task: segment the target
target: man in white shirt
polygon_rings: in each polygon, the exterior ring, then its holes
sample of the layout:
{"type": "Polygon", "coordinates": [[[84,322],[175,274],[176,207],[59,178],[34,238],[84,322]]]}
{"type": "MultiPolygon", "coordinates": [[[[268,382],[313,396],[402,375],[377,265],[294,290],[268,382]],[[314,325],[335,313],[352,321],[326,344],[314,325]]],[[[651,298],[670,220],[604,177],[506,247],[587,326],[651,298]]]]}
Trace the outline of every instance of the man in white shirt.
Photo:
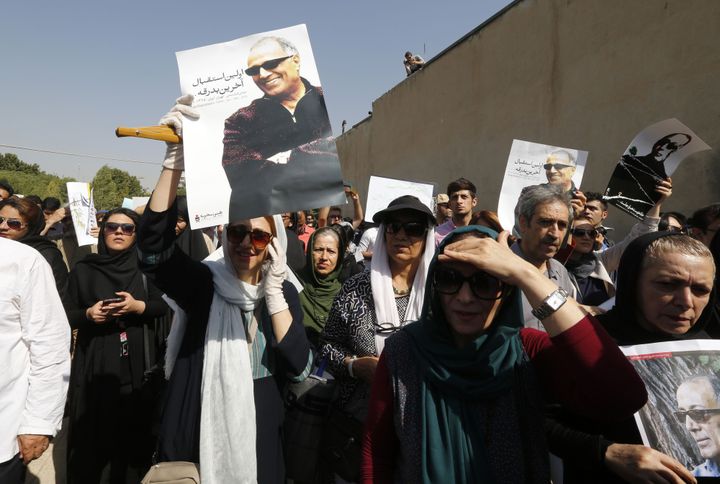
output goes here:
{"type": "Polygon", "coordinates": [[[70,328],[58,293],[50,266],[36,250],[17,242],[0,237],[0,379],[0,483],[23,483],[25,478],[25,465],[41,456],[60,427],[66,399],[70,370],[70,328]]]}

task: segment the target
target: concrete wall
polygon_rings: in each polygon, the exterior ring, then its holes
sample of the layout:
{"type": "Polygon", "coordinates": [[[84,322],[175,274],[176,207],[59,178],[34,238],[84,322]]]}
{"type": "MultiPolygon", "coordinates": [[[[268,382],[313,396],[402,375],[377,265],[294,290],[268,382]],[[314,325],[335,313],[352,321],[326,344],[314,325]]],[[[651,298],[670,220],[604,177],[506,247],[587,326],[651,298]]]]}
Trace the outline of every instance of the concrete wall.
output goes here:
{"type": "MultiPolygon", "coordinates": [[[[344,177],[354,181],[364,199],[370,174],[436,183],[443,193],[448,182],[464,175],[479,186],[479,207],[496,210],[503,173],[513,138],[590,151],[582,189],[603,192],[617,160],[634,136],[646,126],[673,116],[683,122],[714,148],[720,147],[720,46],[717,35],[720,30],[720,0],[521,0],[430,61],[423,70],[400,83],[373,103],[373,115],[337,138],[344,177]]],[[[720,155],[714,150],[688,158],[675,173],[674,195],[664,208],[686,212],[720,199],[720,155]]],[[[624,231],[635,220],[613,208],[608,224],[624,231]]]]}

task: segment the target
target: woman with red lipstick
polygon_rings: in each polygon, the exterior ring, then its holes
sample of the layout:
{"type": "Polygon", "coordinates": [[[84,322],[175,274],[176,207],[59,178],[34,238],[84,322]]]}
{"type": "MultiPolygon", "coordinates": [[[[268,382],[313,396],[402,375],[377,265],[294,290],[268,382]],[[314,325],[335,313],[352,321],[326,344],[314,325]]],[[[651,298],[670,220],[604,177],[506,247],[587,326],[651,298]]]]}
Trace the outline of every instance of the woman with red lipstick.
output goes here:
{"type": "MultiPolygon", "coordinates": [[[[715,266],[711,252],[699,241],[675,232],[653,232],[639,237],[628,245],[620,260],[615,307],[597,318],[620,346],[689,339],[706,339],[711,337],[705,331],[713,318],[715,266]]],[[[642,439],[632,418],[612,424],[598,422],[592,419],[581,418],[575,413],[565,408],[553,412],[548,434],[551,450],[565,461],[564,482],[569,483],[664,482],[694,482],[692,475],[675,459],[642,445],[642,439]]],[[[617,395],[627,390],[619,385],[613,394],[617,395]]]]}
{"type": "Polygon", "coordinates": [[[141,273],[135,248],[138,215],[131,210],[120,208],[109,211],[100,228],[97,254],[91,254],[79,261],[69,276],[67,288],[63,301],[71,328],[78,330],[71,373],[68,403],[70,421],[68,447],[68,474],[70,482],[85,483],[116,482],[137,481],[150,465],[153,451],[153,442],[150,429],[152,405],[142,399],[142,385],[146,369],[145,342],[154,348],[151,342],[152,333],[144,329],[168,309],[160,293],[141,273]]]}
{"type": "Polygon", "coordinates": [[[61,253],[56,244],[40,234],[46,226],[42,209],[36,204],[28,200],[14,196],[0,201],[0,237],[6,238],[23,243],[37,250],[48,262],[52,269],[58,291],[62,297],[68,275],[68,270],[61,253]]]}
{"type": "MultiPolygon", "coordinates": [[[[415,197],[407,195],[393,200],[387,208],[373,215],[373,221],[380,224],[378,235],[374,249],[372,268],[347,280],[333,302],[325,327],[320,337],[322,356],[328,359],[328,368],[338,381],[339,394],[334,406],[334,414],[345,416],[359,434],[367,412],[369,393],[376,367],[386,339],[408,322],[418,318],[422,309],[427,270],[434,253],[434,213],[415,197]]],[[[342,479],[354,482],[359,478],[360,435],[356,435],[354,452],[344,449],[328,452],[332,456],[339,452],[351,454],[355,462],[350,473],[337,467],[335,472],[343,472],[342,479]]]]}
{"type": "MultiPolygon", "coordinates": [[[[296,286],[286,279],[290,273],[286,262],[287,238],[280,215],[230,221],[223,231],[222,251],[217,251],[203,262],[194,261],[174,244],[177,215],[176,194],[184,166],[182,144],[169,144],[162,171],[143,216],[138,238],[143,271],[179,306],[169,338],[165,371],[169,379],[160,429],[157,457],[160,462],[183,461],[198,463],[201,482],[214,483],[255,482],[284,484],[285,473],[281,441],[283,417],[283,404],[280,390],[289,381],[302,381],[311,369],[312,357],[302,322],[303,316],[296,286]]],[[[179,104],[161,122],[174,126],[178,134],[182,135],[182,112],[195,118],[198,114],[186,104],[179,104]]]]}
{"type": "Polygon", "coordinates": [[[609,419],[626,418],[643,405],[647,397],[642,381],[605,331],[553,282],[508,249],[506,232],[499,234],[485,227],[470,226],[455,229],[441,244],[429,270],[425,302],[420,319],[397,332],[388,341],[376,371],[363,445],[363,482],[471,483],[476,482],[550,482],[549,465],[543,422],[543,401],[561,402],[585,415],[609,419]],[[520,291],[524,292],[547,332],[524,328],[520,291]],[[628,388],[621,396],[612,393],[616,387],[628,388]]]}

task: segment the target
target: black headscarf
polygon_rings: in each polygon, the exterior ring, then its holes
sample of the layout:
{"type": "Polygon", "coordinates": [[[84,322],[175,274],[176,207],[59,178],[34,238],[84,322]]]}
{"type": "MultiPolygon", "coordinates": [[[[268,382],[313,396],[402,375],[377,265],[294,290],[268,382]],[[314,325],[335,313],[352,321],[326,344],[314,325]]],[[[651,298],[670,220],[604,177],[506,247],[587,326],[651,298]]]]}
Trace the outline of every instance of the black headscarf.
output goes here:
{"type": "Polygon", "coordinates": [[[80,307],[90,307],[102,299],[117,297],[115,293],[119,291],[129,292],[135,299],[142,300],[147,299],[141,272],[138,267],[138,258],[134,243],[127,249],[122,252],[113,255],[109,254],[104,240],[106,223],[113,214],[120,214],[129,217],[137,227],[139,220],[138,214],[130,209],[118,208],[108,212],[100,228],[97,254],[90,254],[77,263],[71,275],[73,282],[68,288],[67,298],[72,301],[80,307]]]}
{"type": "Polygon", "coordinates": [[[186,254],[196,261],[202,261],[209,255],[209,251],[201,230],[191,230],[189,226],[190,222],[187,200],[185,196],[179,196],[176,198],[177,202],[178,217],[182,217],[188,224],[187,228],[177,237],[175,244],[186,254]]]}
{"type": "Polygon", "coordinates": [[[713,286],[709,303],[699,319],[687,333],[678,335],[651,331],[642,327],[636,319],[636,313],[638,297],[638,282],[647,249],[655,241],[664,237],[683,236],[675,232],[652,232],[638,237],[629,244],[622,255],[618,271],[615,306],[608,312],[597,317],[611,336],[616,340],[619,345],[629,345],[678,340],[711,338],[706,331],[715,306],[716,296],[716,290],[713,286]]]}

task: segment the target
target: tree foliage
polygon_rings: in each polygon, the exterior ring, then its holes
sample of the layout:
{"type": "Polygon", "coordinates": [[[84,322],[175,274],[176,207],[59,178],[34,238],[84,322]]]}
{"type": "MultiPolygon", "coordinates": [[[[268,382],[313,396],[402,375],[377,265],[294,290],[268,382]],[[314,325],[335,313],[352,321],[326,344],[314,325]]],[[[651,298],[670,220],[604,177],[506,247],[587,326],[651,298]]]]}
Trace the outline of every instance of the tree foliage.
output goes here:
{"type": "Polygon", "coordinates": [[[31,164],[24,162],[17,157],[17,155],[10,153],[3,154],[0,154],[0,171],[10,171],[34,174],[44,174],[40,169],[38,164],[31,164]]]}
{"type": "Polygon", "coordinates": [[[104,165],[97,172],[92,182],[92,186],[94,190],[94,201],[96,209],[101,210],[108,210],[122,206],[123,198],[125,197],[142,196],[146,195],[138,178],[125,171],[104,165]]]}
{"type": "Polygon", "coordinates": [[[32,164],[22,161],[17,155],[10,153],[0,154],[0,180],[6,180],[13,188],[16,193],[26,195],[37,195],[43,199],[51,196],[60,199],[63,203],[67,203],[67,195],[66,182],[76,181],[74,178],[66,177],[60,177],[56,175],[49,174],[41,170],[38,164],[32,164]]]}

